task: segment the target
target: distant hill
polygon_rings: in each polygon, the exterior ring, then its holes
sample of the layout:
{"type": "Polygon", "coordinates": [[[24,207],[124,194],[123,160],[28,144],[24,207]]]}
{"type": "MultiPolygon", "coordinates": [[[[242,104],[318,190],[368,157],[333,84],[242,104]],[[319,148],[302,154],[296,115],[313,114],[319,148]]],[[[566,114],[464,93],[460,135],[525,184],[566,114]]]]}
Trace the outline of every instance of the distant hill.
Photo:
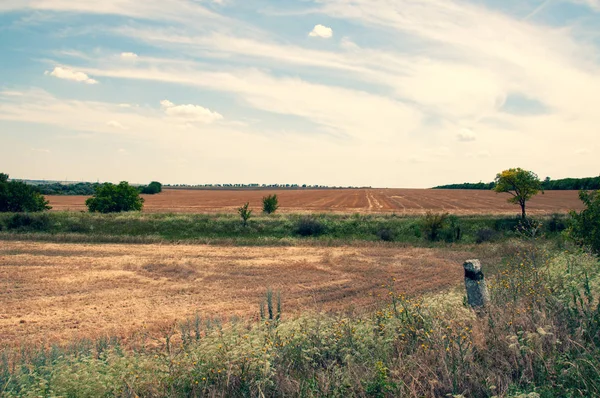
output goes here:
{"type": "MultiPolygon", "coordinates": [[[[568,178],[553,180],[548,177],[541,183],[544,190],[596,190],[600,189],[600,176],[598,177],[576,178],[568,178]]],[[[492,190],[495,186],[495,182],[490,182],[488,183],[481,182],[477,183],[467,183],[443,185],[434,187],[431,189],[461,189],[484,190],[492,190]]]]}

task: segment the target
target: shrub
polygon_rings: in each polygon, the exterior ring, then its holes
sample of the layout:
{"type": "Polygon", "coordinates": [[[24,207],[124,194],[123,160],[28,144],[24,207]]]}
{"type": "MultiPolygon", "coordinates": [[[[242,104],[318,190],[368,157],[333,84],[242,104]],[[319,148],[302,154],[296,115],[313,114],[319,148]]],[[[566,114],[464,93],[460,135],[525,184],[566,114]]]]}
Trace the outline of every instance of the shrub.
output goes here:
{"type": "Polygon", "coordinates": [[[263,206],[263,212],[267,214],[271,214],[275,212],[278,208],[279,207],[278,203],[278,199],[276,194],[272,194],[262,198],[263,206]]]}
{"type": "Polygon", "coordinates": [[[238,213],[239,213],[242,220],[242,223],[244,227],[246,227],[248,223],[248,221],[251,216],[252,210],[249,210],[249,202],[246,202],[244,205],[239,208],[238,209],[238,213]]]}
{"type": "Polygon", "coordinates": [[[319,236],[325,232],[325,226],[320,222],[312,217],[306,216],[300,219],[296,227],[296,233],[302,236],[319,236]]]}
{"type": "Polygon", "coordinates": [[[547,230],[552,233],[561,232],[567,228],[567,224],[566,221],[562,215],[558,214],[553,214],[547,224],[547,230]]]}
{"type": "Polygon", "coordinates": [[[423,231],[426,237],[430,241],[437,241],[439,237],[440,232],[444,227],[448,217],[448,213],[437,214],[429,212],[427,212],[423,220],[423,231]]]}
{"type": "Polygon", "coordinates": [[[392,231],[388,228],[382,228],[377,231],[377,237],[382,240],[385,241],[392,241],[395,239],[395,235],[393,231],[392,231]]]}
{"type": "Polygon", "coordinates": [[[42,231],[46,231],[50,229],[51,225],[50,219],[47,214],[34,215],[26,213],[14,213],[7,221],[7,230],[23,230],[42,231]]]}
{"type": "Polygon", "coordinates": [[[588,246],[596,253],[600,255],[600,190],[594,192],[580,191],[579,195],[580,199],[584,204],[586,208],[578,213],[573,211],[570,213],[572,220],[572,225],[569,234],[578,244],[588,246]]]}
{"type": "Polygon", "coordinates": [[[96,188],[96,192],[93,197],[86,200],[86,205],[90,212],[111,213],[129,211],[137,211],[142,210],[144,199],[139,196],[138,190],[124,181],[117,185],[110,183],[106,183],[101,185],[96,188]]]}
{"type": "Polygon", "coordinates": [[[8,181],[8,175],[0,172],[0,212],[35,212],[47,210],[51,208],[43,196],[33,187],[22,182],[16,181],[8,181]]]}
{"type": "Polygon", "coordinates": [[[448,219],[448,226],[444,229],[442,234],[445,241],[448,242],[459,242],[462,238],[462,230],[458,216],[453,215],[449,215],[447,221],[448,219]]]}
{"type": "Polygon", "coordinates": [[[485,242],[492,241],[495,237],[497,232],[489,228],[481,228],[483,229],[478,229],[475,233],[475,240],[477,244],[480,244],[485,242]]]}
{"type": "Polygon", "coordinates": [[[140,192],[143,194],[157,194],[161,192],[162,192],[162,184],[159,182],[154,181],[149,184],[150,185],[140,187],[140,192]]]}

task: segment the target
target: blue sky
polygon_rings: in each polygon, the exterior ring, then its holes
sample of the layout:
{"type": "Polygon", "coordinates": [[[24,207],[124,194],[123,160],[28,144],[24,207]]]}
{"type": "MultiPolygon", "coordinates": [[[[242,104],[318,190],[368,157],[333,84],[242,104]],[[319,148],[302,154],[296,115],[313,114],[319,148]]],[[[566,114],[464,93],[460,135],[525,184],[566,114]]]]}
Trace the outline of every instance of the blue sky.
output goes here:
{"type": "Polygon", "coordinates": [[[411,0],[319,0],[312,1],[184,0],[4,0],[0,1],[0,170],[15,178],[52,179],[180,183],[286,183],[391,187],[427,187],[443,183],[492,180],[497,172],[510,167],[522,167],[555,178],[599,175],[600,111],[600,0],[495,1],[411,0]]]}

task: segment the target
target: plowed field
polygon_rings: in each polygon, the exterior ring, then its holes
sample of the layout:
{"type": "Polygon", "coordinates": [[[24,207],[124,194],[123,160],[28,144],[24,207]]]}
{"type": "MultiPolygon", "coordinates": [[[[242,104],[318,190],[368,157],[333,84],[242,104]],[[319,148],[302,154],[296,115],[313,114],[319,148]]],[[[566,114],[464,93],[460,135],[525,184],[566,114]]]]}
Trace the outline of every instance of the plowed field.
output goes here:
{"type": "MultiPolygon", "coordinates": [[[[257,315],[260,301],[268,287],[282,293],[284,315],[306,309],[329,310],[370,305],[377,295],[387,293],[380,285],[396,278],[396,289],[401,292],[415,294],[439,290],[463,282],[462,262],[474,253],[422,248],[362,247],[249,247],[173,245],[117,245],[59,244],[6,241],[0,245],[0,344],[64,342],[83,337],[118,336],[125,338],[134,331],[147,330],[157,335],[164,325],[194,317],[197,312],[203,317],[216,316],[226,319],[233,315],[252,317],[257,315]]],[[[481,260],[489,263],[486,252],[481,260]]]]}
{"type": "MultiPolygon", "coordinates": [[[[261,197],[274,193],[278,195],[280,204],[279,212],[306,212],[373,213],[422,214],[428,211],[440,212],[444,211],[459,215],[478,214],[516,214],[520,212],[519,206],[507,202],[508,194],[497,194],[491,191],[475,190],[380,189],[265,190],[215,190],[165,189],[161,194],[145,196],[144,212],[173,212],[198,213],[235,212],[237,207],[248,201],[252,208],[261,211],[261,197]]],[[[541,214],[564,213],[572,209],[582,209],[577,191],[548,191],[544,194],[539,194],[527,203],[528,214],[541,214]]],[[[86,210],[84,196],[47,196],[54,210],[86,210]]]]}

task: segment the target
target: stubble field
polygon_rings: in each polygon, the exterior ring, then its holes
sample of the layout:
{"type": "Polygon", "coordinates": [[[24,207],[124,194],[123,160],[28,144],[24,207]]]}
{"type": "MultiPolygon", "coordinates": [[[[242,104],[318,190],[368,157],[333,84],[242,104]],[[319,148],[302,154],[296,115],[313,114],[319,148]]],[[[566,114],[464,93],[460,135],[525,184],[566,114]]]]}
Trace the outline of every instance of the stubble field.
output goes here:
{"type": "MultiPolygon", "coordinates": [[[[206,213],[222,213],[235,212],[237,207],[246,202],[250,203],[251,208],[260,211],[263,196],[274,193],[278,195],[280,206],[279,212],[295,213],[306,212],[367,213],[395,213],[401,215],[418,215],[428,211],[439,212],[447,212],[458,215],[499,214],[513,215],[519,213],[518,205],[507,203],[508,194],[497,194],[491,191],[479,190],[383,189],[331,189],[309,190],[215,190],[165,189],[160,195],[143,195],[145,199],[144,212],[206,213]]],[[[528,214],[541,214],[564,213],[572,209],[581,210],[582,206],[577,191],[548,191],[535,197],[527,203],[528,214]]],[[[85,211],[85,196],[47,196],[53,209],[59,211],[85,211]]]]}
{"type": "Polygon", "coordinates": [[[251,318],[257,316],[260,301],[268,288],[281,292],[285,316],[304,310],[342,310],[369,306],[378,295],[387,293],[381,286],[395,278],[396,290],[410,294],[420,294],[444,289],[462,283],[462,262],[473,254],[454,250],[419,248],[403,248],[375,245],[359,247],[253,247],[174,245],[102,245],[6,241],[0,247],[0,341],[7,345],[64,343],[85,337],[118,336],[126,340],[134,332],[144,330],[159,337],[163,327],[196,316],[228,319],[232,316],[251,318]]]}

